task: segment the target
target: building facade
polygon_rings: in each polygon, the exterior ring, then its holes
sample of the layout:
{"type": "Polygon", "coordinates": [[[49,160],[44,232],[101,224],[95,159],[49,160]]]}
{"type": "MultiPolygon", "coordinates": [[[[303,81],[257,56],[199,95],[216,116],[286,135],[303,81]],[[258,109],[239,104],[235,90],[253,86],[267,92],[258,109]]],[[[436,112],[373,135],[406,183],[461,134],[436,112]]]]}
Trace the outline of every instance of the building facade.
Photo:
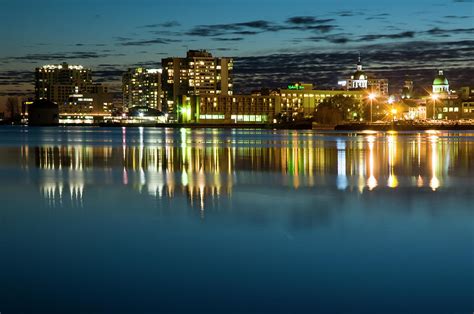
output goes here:
{"type": "Polygon", "coordinates": [[[432,88],[432,92],[435,94],[443,94],[447,95],[450,93],[449,86],[449,82],[445,75],[444,74],[443,70],[439,70],[441,71],[438,71],[438,74],[433,81],[432,88]]]}
{"type": "Polygon", "coordinates": [[[68,100],[60,104],[59,105],[59,113],[60,123],[72,123],[76,124],[96,122],[101,119],[112,115],[113,105],[113,95],[108,92],[107,88],[101,85],[96,85],[90,93],[77,94],[73,94],[69,96],[68,100]]]}
{"type": "Polygon", "coordinates": [[[143,106],[155,109],[162,110],[162,104],[161,73],[162,73],[161,69],[147,69],[140,67],[136,68],[130,68],[123,74],[122,79],[123,107],[128,109],[137,106],[143,106]]]}
{"type": "Polygon", "coordinates": [[[60,123],[87,123],[92,122],[95,118],[107,116],[111,115],[113,95],[109,93],[107,87],[99,83],[93,83],[91,70],[87,69],[80,65],[70,65],[66,63],[58,65],[47,65],[37,68],[35,74],[35,94],[37,100],[46,100],[57,104],[58,106],[60,123]]]}
{"type": "Polygon", "coordinates": [[[199,96],[199,101],[196,108],[196,112],[197,122],[204,123],[250,124],[260,124],[273,123],[276,116],[281,110],[280,97],[278,94],[264,95],[260,94],[244,95],[220,95],[208,94],[199,96]]]}
{"type": "Polygon", "coordinates": [[[313,89],[313,84],[295,83],[297,84],[290,85],[285,89],[280,89],[279,93],[281,97],[281,112],[291,117],[298,115],[308,118],[312,118],[318,107],[318,105],[326,99],[339,95],[356,99],[360,104],[362,106],[364,100],[365,94],[363,90],[317,90],[313,89]]]}
{"type": "Polygon", "coordinates": [[[35,95],[37,100],[46,100],[54,102],[58,104],[63,103],[68,99],[71,94],[85,93],[90,91],[92,84],[91,70],[79,65],[70,65],[66,63],[63,63],[58,65],[46,65],[36,68],[35,73],[35,95]]]}
{"type": "Polygon", "coordinates": [[[171,117],[176,116],[182,105],[183,96],[214,95],[233,95],[233,85],[232,79],[233,65],[233,60],[230,58],[217,58],[212,56],[212,54],[204,50],[189,50],[187,54],[186,58],[170,58],[162,59],[162,65],[163,71],[162,84],[164,99],[164,108],[171,117]]]}
{"type": "Polygon", "coordinates": [[[348,79],[340,81],[338,83],[343,89],[348,90],[367,90],[376,93],[381,96],[389,96],[389,83],[388,79],[380,78],[376,78],[370,75],[363,70],[363,65],[359,56],[358,62],[356,66],[356,70],[348,79]]]}

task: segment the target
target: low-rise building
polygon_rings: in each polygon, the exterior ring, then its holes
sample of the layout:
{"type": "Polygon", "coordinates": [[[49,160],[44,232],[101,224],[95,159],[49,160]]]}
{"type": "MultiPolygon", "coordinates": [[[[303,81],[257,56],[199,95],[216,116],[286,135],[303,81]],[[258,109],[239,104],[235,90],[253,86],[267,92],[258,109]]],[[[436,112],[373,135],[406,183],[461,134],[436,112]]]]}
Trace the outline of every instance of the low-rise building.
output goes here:
{"type": "Polygon", "coordinates": [[[113,102],[113,94],[109,93],[106,87],[96,83],[95,86],[91,93],[75,94],[70,95],[66,102],[59,104],[60,123],[64,123],[66,124],[71,123],[75,124],[100,122],[105,117],[112,116],[113,102]]]}
{"type": "Polygon", "coordinates": [[[200,95],[197,107],[196,114],[197,122],[204,123],[248,124],[273,123],[276,116],[281,110],[280,97],[278,94],[261,95],[263,94],[239,95],[208,95],[200,95]]]}
{"type": "Polygon", "coordinates": [[[356,99],[362,105],[366,96],[366,92],[363,90],[317,90],[313,89],[313,84],[297,83],[288,86],[286,89],[280,89],[279,93],[281,97],[281,111],[289,116],[298,116],[308,118],[313,117],[318,105],[326,99],[339,95],[356,99]]]}

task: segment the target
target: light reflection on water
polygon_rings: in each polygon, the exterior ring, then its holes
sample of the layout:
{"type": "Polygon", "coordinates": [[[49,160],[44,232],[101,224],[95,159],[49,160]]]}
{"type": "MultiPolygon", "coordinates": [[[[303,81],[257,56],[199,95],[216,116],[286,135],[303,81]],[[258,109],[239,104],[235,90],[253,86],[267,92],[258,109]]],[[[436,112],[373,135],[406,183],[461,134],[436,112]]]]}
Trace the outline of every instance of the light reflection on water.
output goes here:
{"type": "Polygon", "coordinates": [[[372,132],[349,133],[302,131],[126,128],[9,128],[0,128],[0,195],[4,203],[0,212],[0,247],[3,265],[0,270],[0,311],[51,312],[51,306],[62,312],[156,312],[285,312],[436,313],[472,311],[474,289],[474,235],[472,223],[474,214],[474,132],[376,133],[372,132]]]}
{"type": "MultiPolygon", "coordinates": [[[[361,193],[375,189],[409,187],[437,189],[450,186],[450,177],[469,178],[474,172],[471,165],[474,161],[474,141],[464,140],[473,134],[461,133],[448,140],[441,134],[420,133],[406,134],[344,134],[330,133],[255,131],[180,130],[124,129],[108,130],[89,140],[103,145],[89,145],[87,140],[81,144],[77,143],[78,138],[83,138],[84,134],[73,130],[73,141],[62,140],[58,143],[51,144],[50,134],[38,141],[11,148],[6,156],[11,158],[2,162],[16,164],[26,171],[39,168],[39,186],[45,199],[51,204],[61,204],[63,196],[74,199],[81,205],[86,182],[98,171],[105,172],[120,170],[122,184],[131,186],[140,193],[146,193],[157,198],[172,198],[176,192],[187,194],[192,201],[195,197],[204,209],[206,196],[217,198],[231,195],[239,176],[262,172],[279,174],[280,182],[264,182],[269,185],[283,185],[293,189],[323,186],[333,186],[339,190],[357,191],[361,193]],[[116,137],[121,139],[121,145],[117,145],[116,137]],[[246,138],[256,135],[257,139],[246,138]]],[[[94,180],[104,180],[107,176],[94,180]]]]}

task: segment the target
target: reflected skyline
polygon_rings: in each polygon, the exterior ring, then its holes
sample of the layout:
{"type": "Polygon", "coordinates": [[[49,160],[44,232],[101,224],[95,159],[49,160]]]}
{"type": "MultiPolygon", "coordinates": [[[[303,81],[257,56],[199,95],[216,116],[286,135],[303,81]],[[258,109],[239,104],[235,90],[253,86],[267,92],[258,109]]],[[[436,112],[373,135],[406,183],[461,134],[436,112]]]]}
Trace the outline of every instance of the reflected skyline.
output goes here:
{"type": "Polygon", "coordinates": [[[273,175],[274,181],[263,183],[273,186],[278,185],[292,190],[323,187],[360,193],[371,192],[386,188],[427,188],[435,192],[439,189],[450,187],[450,177],[468,177],[473,174],[474,143],[465,139],[474,135],[470,133],[460,133],[446,141],[446,134],[434,132],[406,134],[389,133],[347,134],[307,132],[301,133],[287,131],[243,130],[223,131],[213,130],[127,129],[108,130],[92,140],[86,138],[81,134],[82,145],[74,138],[75,130],[65,136],[70,144],[42,144],[41,140],[48,139],[48,132],[37,138],[38,144],[23,144],[18,147],[2,147],[2,165],[20,166],[26,179],[33,170],[37,176],[39,189],[45,201],[52,206],[60,206],[66,199],[76,206],[83,206],[83,196],[93,182],[111,183],[118,181],[140,193],[159,199],[174,197],[176,193],[186,195],[192,206],[197,205],[202,211],[210,203],[222,197],[231,198],[234,187],[245,184],[261,184],[259,177],[262,173],[273,175]],[[99,146],[94,143],[98,141],[105,144],[99,146]]]}
{"type": "Polygon", "coordinates": [[[2,251],[0,303],[6,310],[30,312],[126,312],[265,312],[380,313],[381,308],[395,312],[438,313],[461,312],[472,307],[473,275],[474,132],[377,133],[373,132],[348,133],[305,131],[129,128],[0,128],[0,192],[3,202],[0,212],[0,247],[2,251]]]}

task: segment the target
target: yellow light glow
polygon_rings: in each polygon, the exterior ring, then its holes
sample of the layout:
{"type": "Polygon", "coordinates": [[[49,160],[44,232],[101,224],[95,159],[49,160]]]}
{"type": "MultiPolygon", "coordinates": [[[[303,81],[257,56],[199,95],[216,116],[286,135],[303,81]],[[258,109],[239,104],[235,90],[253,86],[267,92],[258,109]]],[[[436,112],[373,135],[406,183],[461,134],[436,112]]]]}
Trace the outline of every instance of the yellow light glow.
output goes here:
{"type": "Polygon", "coordinates": [[[367,136],[369,151],[369,177],[367,183],[368,188],[369,186],[369,190],[373,190],[378,184],[376,179],[374,175],[374,145],[375,137],[373,136],[367,136]]]}

